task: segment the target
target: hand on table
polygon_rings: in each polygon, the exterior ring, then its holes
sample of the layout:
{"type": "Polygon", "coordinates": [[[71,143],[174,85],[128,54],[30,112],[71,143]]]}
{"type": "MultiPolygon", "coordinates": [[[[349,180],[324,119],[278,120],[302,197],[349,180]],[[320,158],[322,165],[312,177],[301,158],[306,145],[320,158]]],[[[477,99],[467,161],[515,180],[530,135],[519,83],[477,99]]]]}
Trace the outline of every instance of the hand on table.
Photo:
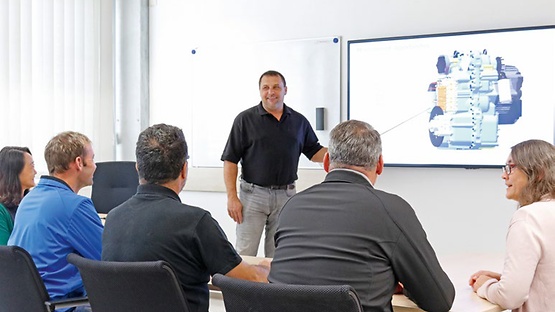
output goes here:
{"type": "Polygon", "coordinates": [[[469,285],[472,287],[475,292],[488,280],[493,278],[497,280],[500,280],[501,276],[501,274],[494,272],[481,270],[471,275],[470,279],[469,280],[469,285]]]}
{"type": "Polygon", "coordinates": [[[269,259],[262,259],[264,260],[260,261],[257,265],[268,269],[269,271],[271,267],[271,260],[269,259]]]}

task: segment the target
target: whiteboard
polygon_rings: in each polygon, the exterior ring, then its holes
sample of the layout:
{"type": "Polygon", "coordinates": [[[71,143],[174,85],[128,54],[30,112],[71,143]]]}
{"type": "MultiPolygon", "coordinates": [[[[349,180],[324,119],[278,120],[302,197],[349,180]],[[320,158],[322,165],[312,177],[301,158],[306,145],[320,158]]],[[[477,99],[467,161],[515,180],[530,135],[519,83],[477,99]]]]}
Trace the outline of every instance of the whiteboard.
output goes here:
{"type": "MultiPolygon", "coordinates": [[[[258,82],[260,75],[268,70],[275,70],[283,74],[286,80],[288,91],[284,100],[285,104],[304,115],[312,125],[322,145],[327,146],[330,131],[340,120],[340,39],[336,37],[296,40],[202,47],[192,50],[192,67],[193,73],[192,104],[192,147],[190,163],[194,167],[222,167],[223,163],[220,159],[234,120],[238,113],[258,104],[260,100],[258,82]],[[319,106],[324,108],[324,130],[316,131],[316,110],[319,106]]],[[[320,168],[318,164],[313,163],[301,154],[299,168],[320,168]]]]}

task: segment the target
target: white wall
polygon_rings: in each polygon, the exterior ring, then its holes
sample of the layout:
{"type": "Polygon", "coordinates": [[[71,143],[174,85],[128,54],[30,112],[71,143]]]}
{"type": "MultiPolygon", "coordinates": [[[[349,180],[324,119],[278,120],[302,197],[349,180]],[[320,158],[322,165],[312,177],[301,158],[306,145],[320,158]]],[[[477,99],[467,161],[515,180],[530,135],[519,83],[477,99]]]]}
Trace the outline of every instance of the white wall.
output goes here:
{"type": "MultiPolygon", "coordinates": [[[[239,0],[235,1],[215,0],[196,1],[174,0],[152,0],[150,10],[150,64],[151,124],[163,122],[182,127],[187,138],[191,138],[191,109],[194,104],[190,100],[192,78],[190,57],[191,49],[201,46],[239,42],[256,42],[337,36],[342,36],[341,119],[345,121],[347,108],[346,49],[348,40],[355,39],[517,27],[555,24],[555,0],[516,1],[494,0],[447,1],[431,0],[346,0],[342,1],[284,0],[277,2],[239,0]]],[[[504,188],[500,170],[486,169],[473,170],[457,169],[401,168],[386,168],[375,187],[401,195],[412,204],[438,253],[496,251],[504,250],[504,238],[510,217],[515,208],[514,203],[504,199],[504,188]]],[[[189,181],[183,196],[184,201],[211,210],[233,242],[235,237],[232,223],[227,214],[221,169],[191,168],[189,181]],[[191,191],[211,191],[216,193],[200,193],[191,191]]],[[[214,79],[214,93],[205,95],[217,101],[224,101],[235,94],[218,94],[218,85],[233,83],[233,73],[223,73],[214,79]]],[[[298,183],[300,189],[321,181],[325,174],[322,170],[301,170],[298,183]]]]}
{"type": "MultiPolygon", "coordinates": [[[[504,186],[501,179],[501,170],[429,169],[417,169],[387,168],[377,182],[376,188],[399,194],[413,206],[433,246],[438,254],[489,252],[503,252],[504,242],[507,226],[516,204],[504,199],[504,186]]],[[[182,202],[208,209],[226,233],[230,242],[235,243],[235,223],[227,214],[225,192],[202,192],[186,190],[180,194],[182,202]]],[[[263,255],[263,248],[259,248],[259,255],[263,255]]]]}

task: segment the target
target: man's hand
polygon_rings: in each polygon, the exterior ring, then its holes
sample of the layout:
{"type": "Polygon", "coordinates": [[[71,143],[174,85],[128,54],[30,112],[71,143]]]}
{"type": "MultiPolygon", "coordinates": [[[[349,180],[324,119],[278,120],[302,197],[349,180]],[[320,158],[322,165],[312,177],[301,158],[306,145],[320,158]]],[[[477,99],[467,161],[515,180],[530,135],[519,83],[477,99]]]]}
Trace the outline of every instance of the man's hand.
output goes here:
{"type": "Polygon", "coordinates": [[[241,202],[237,196],[232,197],[228,198],[227,204],[228,214],[236,223],[240,224],[243,222],[242,211],[243,207],[241,202]]]}
{"type": "Polygon", "coordinates": [[[264,260],[260,261],[257,265],[261,267],[263,267],[267,269],[269,271],[271,267],[271,260],[269,259],[262,259],[264,260]]]}
{"type": "Polygon", "coordinates": [[[403,290],[404,288],[402,283],[398,282],[396,288],[394,292],[394,294],[403,294],[403,290]]]}

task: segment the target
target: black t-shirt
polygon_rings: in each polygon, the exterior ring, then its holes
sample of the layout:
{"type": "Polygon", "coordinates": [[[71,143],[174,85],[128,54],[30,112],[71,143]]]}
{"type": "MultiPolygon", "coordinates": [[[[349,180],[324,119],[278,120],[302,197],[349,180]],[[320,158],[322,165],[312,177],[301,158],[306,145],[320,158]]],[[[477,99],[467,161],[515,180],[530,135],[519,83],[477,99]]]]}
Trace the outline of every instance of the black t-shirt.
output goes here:
{"type": "Polygon", "coordinates": [[[235,119],[225,148],[221,160],[236,163],[242,162],[242,178],[249,183],[265,186],[290,184],[297,180],[297,173],[299,158],[301,152],[310,160],[322,147],[308,120],[301,114],[295,111],[284,104],[282,117],[279,121],[272,115],[266,111],[261,103],[240,113],[235,119]]]}
{"type": "Polygon", "coordinates": [[[207,284],[211,275],[218,273],[225,274],[238,265],[242,260],[228,240],[219,225],[211,216],[209,212],[197,207],[182,204],[177,194],[171,190],[162,186],[148,184],[139,186],[137,194],[119,206],[115,208],[108,214],[102,239],[102,260],[115,261],[150,261],[163,260],[168,262],[176,272],[178,279],[181,284],[191,312],[201,311],[208,312],[209,298],[209,293],[207,284]]]}

